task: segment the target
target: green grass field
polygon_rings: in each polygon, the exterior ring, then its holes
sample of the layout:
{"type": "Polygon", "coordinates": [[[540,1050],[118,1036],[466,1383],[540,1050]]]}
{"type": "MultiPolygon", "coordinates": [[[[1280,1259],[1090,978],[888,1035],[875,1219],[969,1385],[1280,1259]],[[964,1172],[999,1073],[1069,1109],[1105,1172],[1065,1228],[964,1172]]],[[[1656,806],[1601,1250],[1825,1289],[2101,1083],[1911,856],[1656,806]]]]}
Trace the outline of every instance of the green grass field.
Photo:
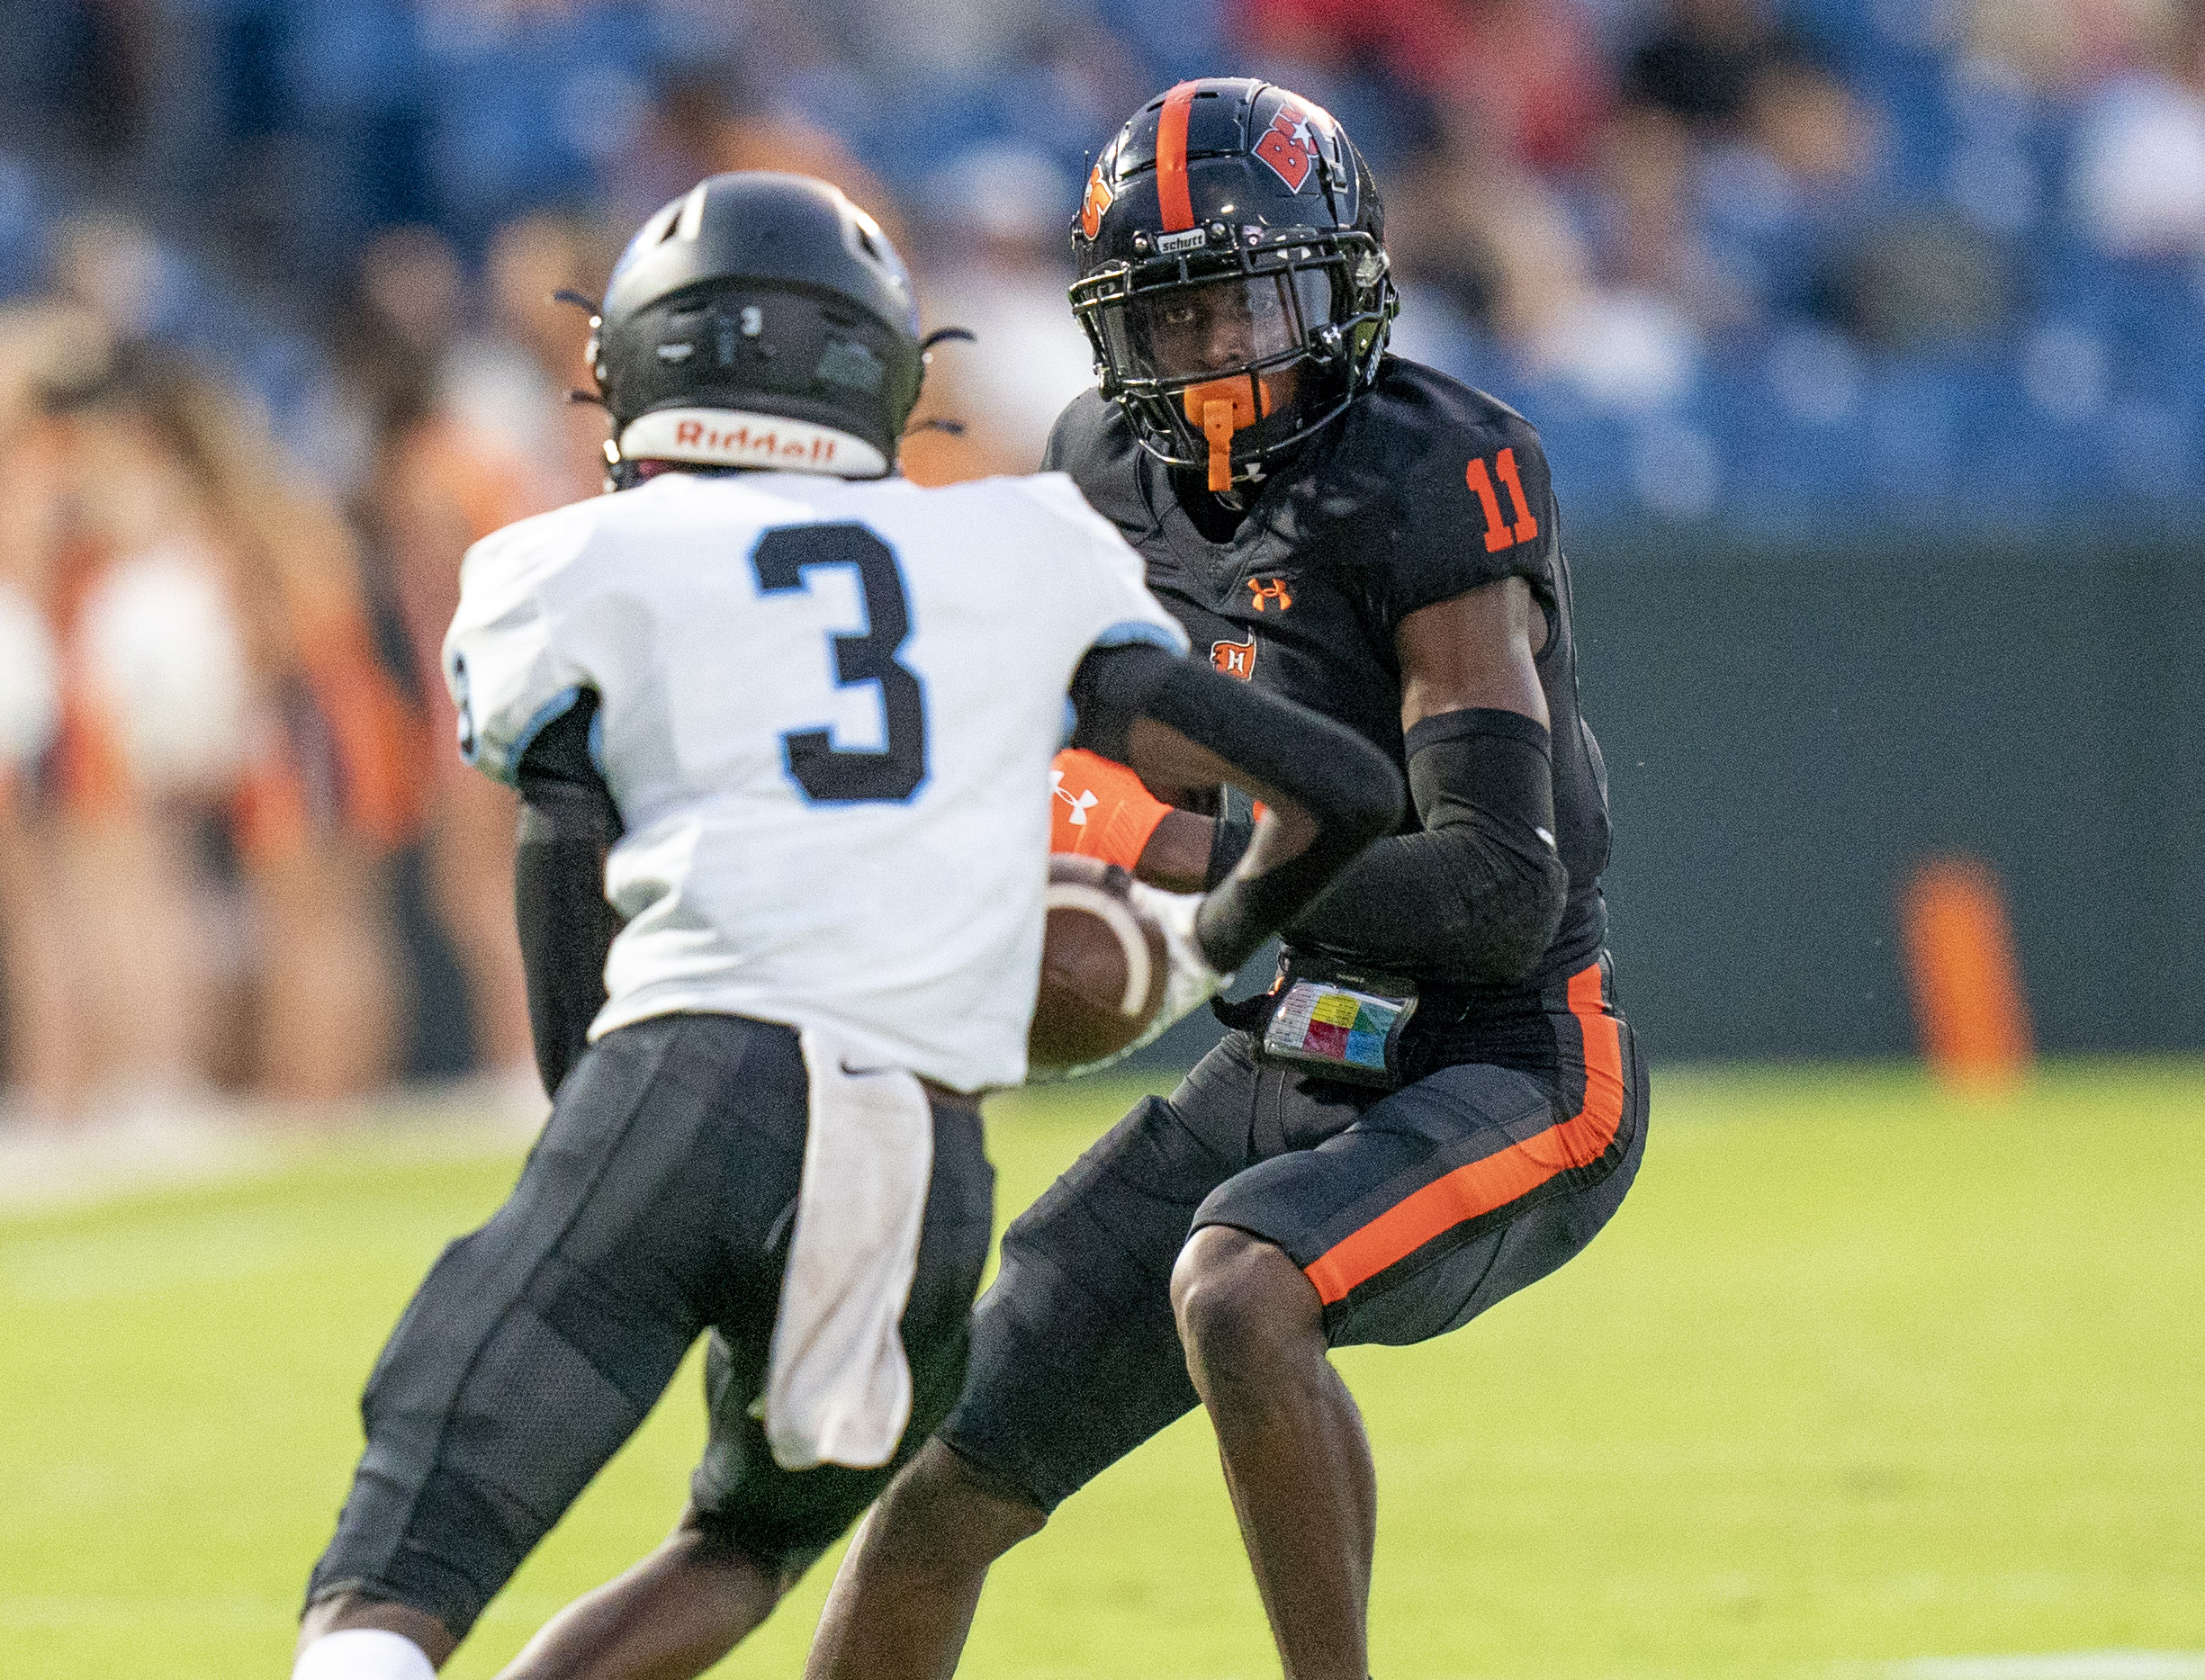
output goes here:
{"type": "MultiPolygon", "coordinates": [[[[2023,1096],[1990,1109],[1947,1100],[1908,1072],[1750,1072],[1657,1075],[1652,1141],[1639,1185],[1608,1232],[1566,1270],[1437,1345],[1342,1354],[1375,1442],[1382,1497],[1372,1655],[1382,1676],[1553,1680],[1938,1672],[1886,1666],[1937,1655],[2205,1649],[2205,1065],[2056,1065],[2023,1096]]],[[[286,1673],[298,1587],[327,1533],[358,1446],[355,1396],[388,1325],[444,1240],[485,1217],[508,1186],[518,1156],[441,1146],[415,1128],[284,1146],[274,1171],[223,1184],[0,1221],[0,1675],[51,1680],[201,1680],[286,1673]]],[[[1227,1506],[1206,1424],[1195,1416],[1112,1471],[996,1572],[962,1672],[976,1680],[1256,1680],[1277,1670],[1227,1506]]],[[[678,1508],[702,1426],[694,1369],[488,1614],[447,1674],[488,1676],[556,1606],[654,1544],[678,1508]]],[[[1004,1099],[990,1108],[1003,1210],[1014,1212],[1122,1106],[1124,1089],[1004,1099]]],[[[824,1564],[722,1674],[794,1677],[831,1571],[824,1564]]]]}

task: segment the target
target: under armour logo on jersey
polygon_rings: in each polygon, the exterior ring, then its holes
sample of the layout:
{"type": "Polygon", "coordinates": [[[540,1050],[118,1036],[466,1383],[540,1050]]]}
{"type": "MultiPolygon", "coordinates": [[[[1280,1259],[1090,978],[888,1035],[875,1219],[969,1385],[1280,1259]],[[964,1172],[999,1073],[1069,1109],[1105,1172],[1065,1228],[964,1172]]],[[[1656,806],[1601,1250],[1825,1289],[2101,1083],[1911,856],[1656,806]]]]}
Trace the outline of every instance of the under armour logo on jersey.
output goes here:
{"type": "Polygon", "coordinates": [[[1273,122],[1253,148],[1253,153],[1286,184],[1291,192],[1299,193],[1307,180],[1316,158],[1317,146],[1308,116],[1290,101],[1282,104],[1273,122]]]}
{"type": "Polygon", "coordinates": [[[1236,642],[1220,640],[1212,643],[1211,653],[1213,666],[1224,674],[1245,681],[1252,678],[1256,649],[1253,635],[1245,642],[1236,642]]]}
{"type": "Polygon", "coordinates": [[[1087,812],[1099,803],[1097,796],[1092,790],[1084,789],[1076,796],[1063,786],[1064,772],[1053,769],[1050,774],[1051,789],[1053,796],[1071,805],[1072,809],[1066,820],[1070,825],[1084,826],[1088,822],[1087,812]]]}
{"type": "Polygon", "coordinates": [[[1275,602],[1279,610],[1282,613],[1291,607],[1293,601],[1282,579],[1274,578],[1269,579],[1248,579],[1245,581],[1251,593],[1253,609],[1259,613],[1265,611],[1267,602],[1275,602]]]}

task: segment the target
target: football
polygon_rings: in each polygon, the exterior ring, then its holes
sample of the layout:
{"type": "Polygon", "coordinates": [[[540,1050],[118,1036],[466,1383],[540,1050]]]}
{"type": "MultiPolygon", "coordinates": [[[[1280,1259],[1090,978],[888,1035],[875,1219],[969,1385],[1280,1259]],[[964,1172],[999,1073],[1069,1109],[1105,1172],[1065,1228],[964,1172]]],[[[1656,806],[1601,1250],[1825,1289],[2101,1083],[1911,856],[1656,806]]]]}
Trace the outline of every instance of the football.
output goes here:
{"type": "Polygon", "coordinates": [[[1123,869],[1091,858],[1059,853],[1050,858],[1046,930],[1039,992],[1029,1038],[1030,1078],[1046,1079],[1107,1056],[1129,1046],[1154,1017],[1162,1002],[1168,971],[1163,928],[1129,895],[1133,878],[1123,869]]]}

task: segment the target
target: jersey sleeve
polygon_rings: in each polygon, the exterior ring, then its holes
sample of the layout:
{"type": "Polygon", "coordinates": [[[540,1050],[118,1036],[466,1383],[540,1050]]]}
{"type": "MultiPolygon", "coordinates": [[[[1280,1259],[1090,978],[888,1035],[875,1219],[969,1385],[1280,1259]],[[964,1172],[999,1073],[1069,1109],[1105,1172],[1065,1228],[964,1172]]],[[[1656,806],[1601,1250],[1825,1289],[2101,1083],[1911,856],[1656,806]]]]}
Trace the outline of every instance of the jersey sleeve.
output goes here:
{"type": "Polygon", "coordinates": [[[591,682],[588,671],[562,645],[562,614],[549,600],[564,570],[588,543],[588,525],[581,521],[548,516],[501,530],[472,546],[463,563],[461,603],[442,650],[445,674],[458,715],[458,745],[464,759],[495,779],[513,786],[523,757],[543,729],[571,708],[591,682]]]}
{"type": "Polygon", "coordinates": [[[1073,482],[1061,473],[1048,472],[1027,481],[1030,491],[1063,523],[1068,550],[1062,575],[1081,579],[1081,603],[1085,615],[1086,639],[1081,649],[1148,643],[1184,656],[1191,648],[1184,628],[1146,587],[1142,561],[1111,522],[1091,508],[1073,482]]]}
{"type": "Polygon", "coordinates": [[[1383,541],[1369,553],[1365,585],[1376,617],[1389,631],[1416,611],[1506,578],[1524,577],[1543,598],[1551,598],[1559,537],[1550,471],[1535,428],[1506,406],[1462,388],[1439,390],[1436,380],[1394,407],[1397,467],[1383,541]]]}
{"type": "Polygon", "coordinates": [[[1073,472],[1079,463],[1093,457],[1101,434],[1112,407],[1094,391],[1089,389],[1072,400],[1054,423],[1041,458],[1040,472],[1073,472]]]}

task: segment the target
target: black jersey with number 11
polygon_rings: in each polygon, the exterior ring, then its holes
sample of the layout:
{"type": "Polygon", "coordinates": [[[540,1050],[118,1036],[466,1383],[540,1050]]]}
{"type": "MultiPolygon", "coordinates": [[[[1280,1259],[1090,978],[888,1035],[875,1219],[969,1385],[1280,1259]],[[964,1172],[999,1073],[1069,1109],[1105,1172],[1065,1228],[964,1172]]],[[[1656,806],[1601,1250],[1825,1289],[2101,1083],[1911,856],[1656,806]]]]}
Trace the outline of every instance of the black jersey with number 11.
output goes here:
{"type": "Polygon", "coordinates": [[[1375,385],[1257,491],[1238,526],[1218,541],[1204,534],[1174,492],[1169,471],[1143,452],[1116,405],[1092,391],[1076,400],[1056,424],[1043,467],[1064,472],[1143,556],[1148,586],[1218,668],[1343,722],[1405,767],[1395,630],[1409,614],[1508,576],[1525,578],[1544,615],[1547,634],[1535,660],[1550,712],[1558,850],[1571,879],[1566,912],[1545,957],[1520,986],[1475,999],[1475,1013],[1513,1013],[1591,962],[1605,943],[1606,915],[1598,880],[1609,850],[1606,775],[1598,745],[1580,713],[1569,579],[1548,467],[1534,428],[1504,403],[1411,362],[1387,357],[1375,385]]]}

